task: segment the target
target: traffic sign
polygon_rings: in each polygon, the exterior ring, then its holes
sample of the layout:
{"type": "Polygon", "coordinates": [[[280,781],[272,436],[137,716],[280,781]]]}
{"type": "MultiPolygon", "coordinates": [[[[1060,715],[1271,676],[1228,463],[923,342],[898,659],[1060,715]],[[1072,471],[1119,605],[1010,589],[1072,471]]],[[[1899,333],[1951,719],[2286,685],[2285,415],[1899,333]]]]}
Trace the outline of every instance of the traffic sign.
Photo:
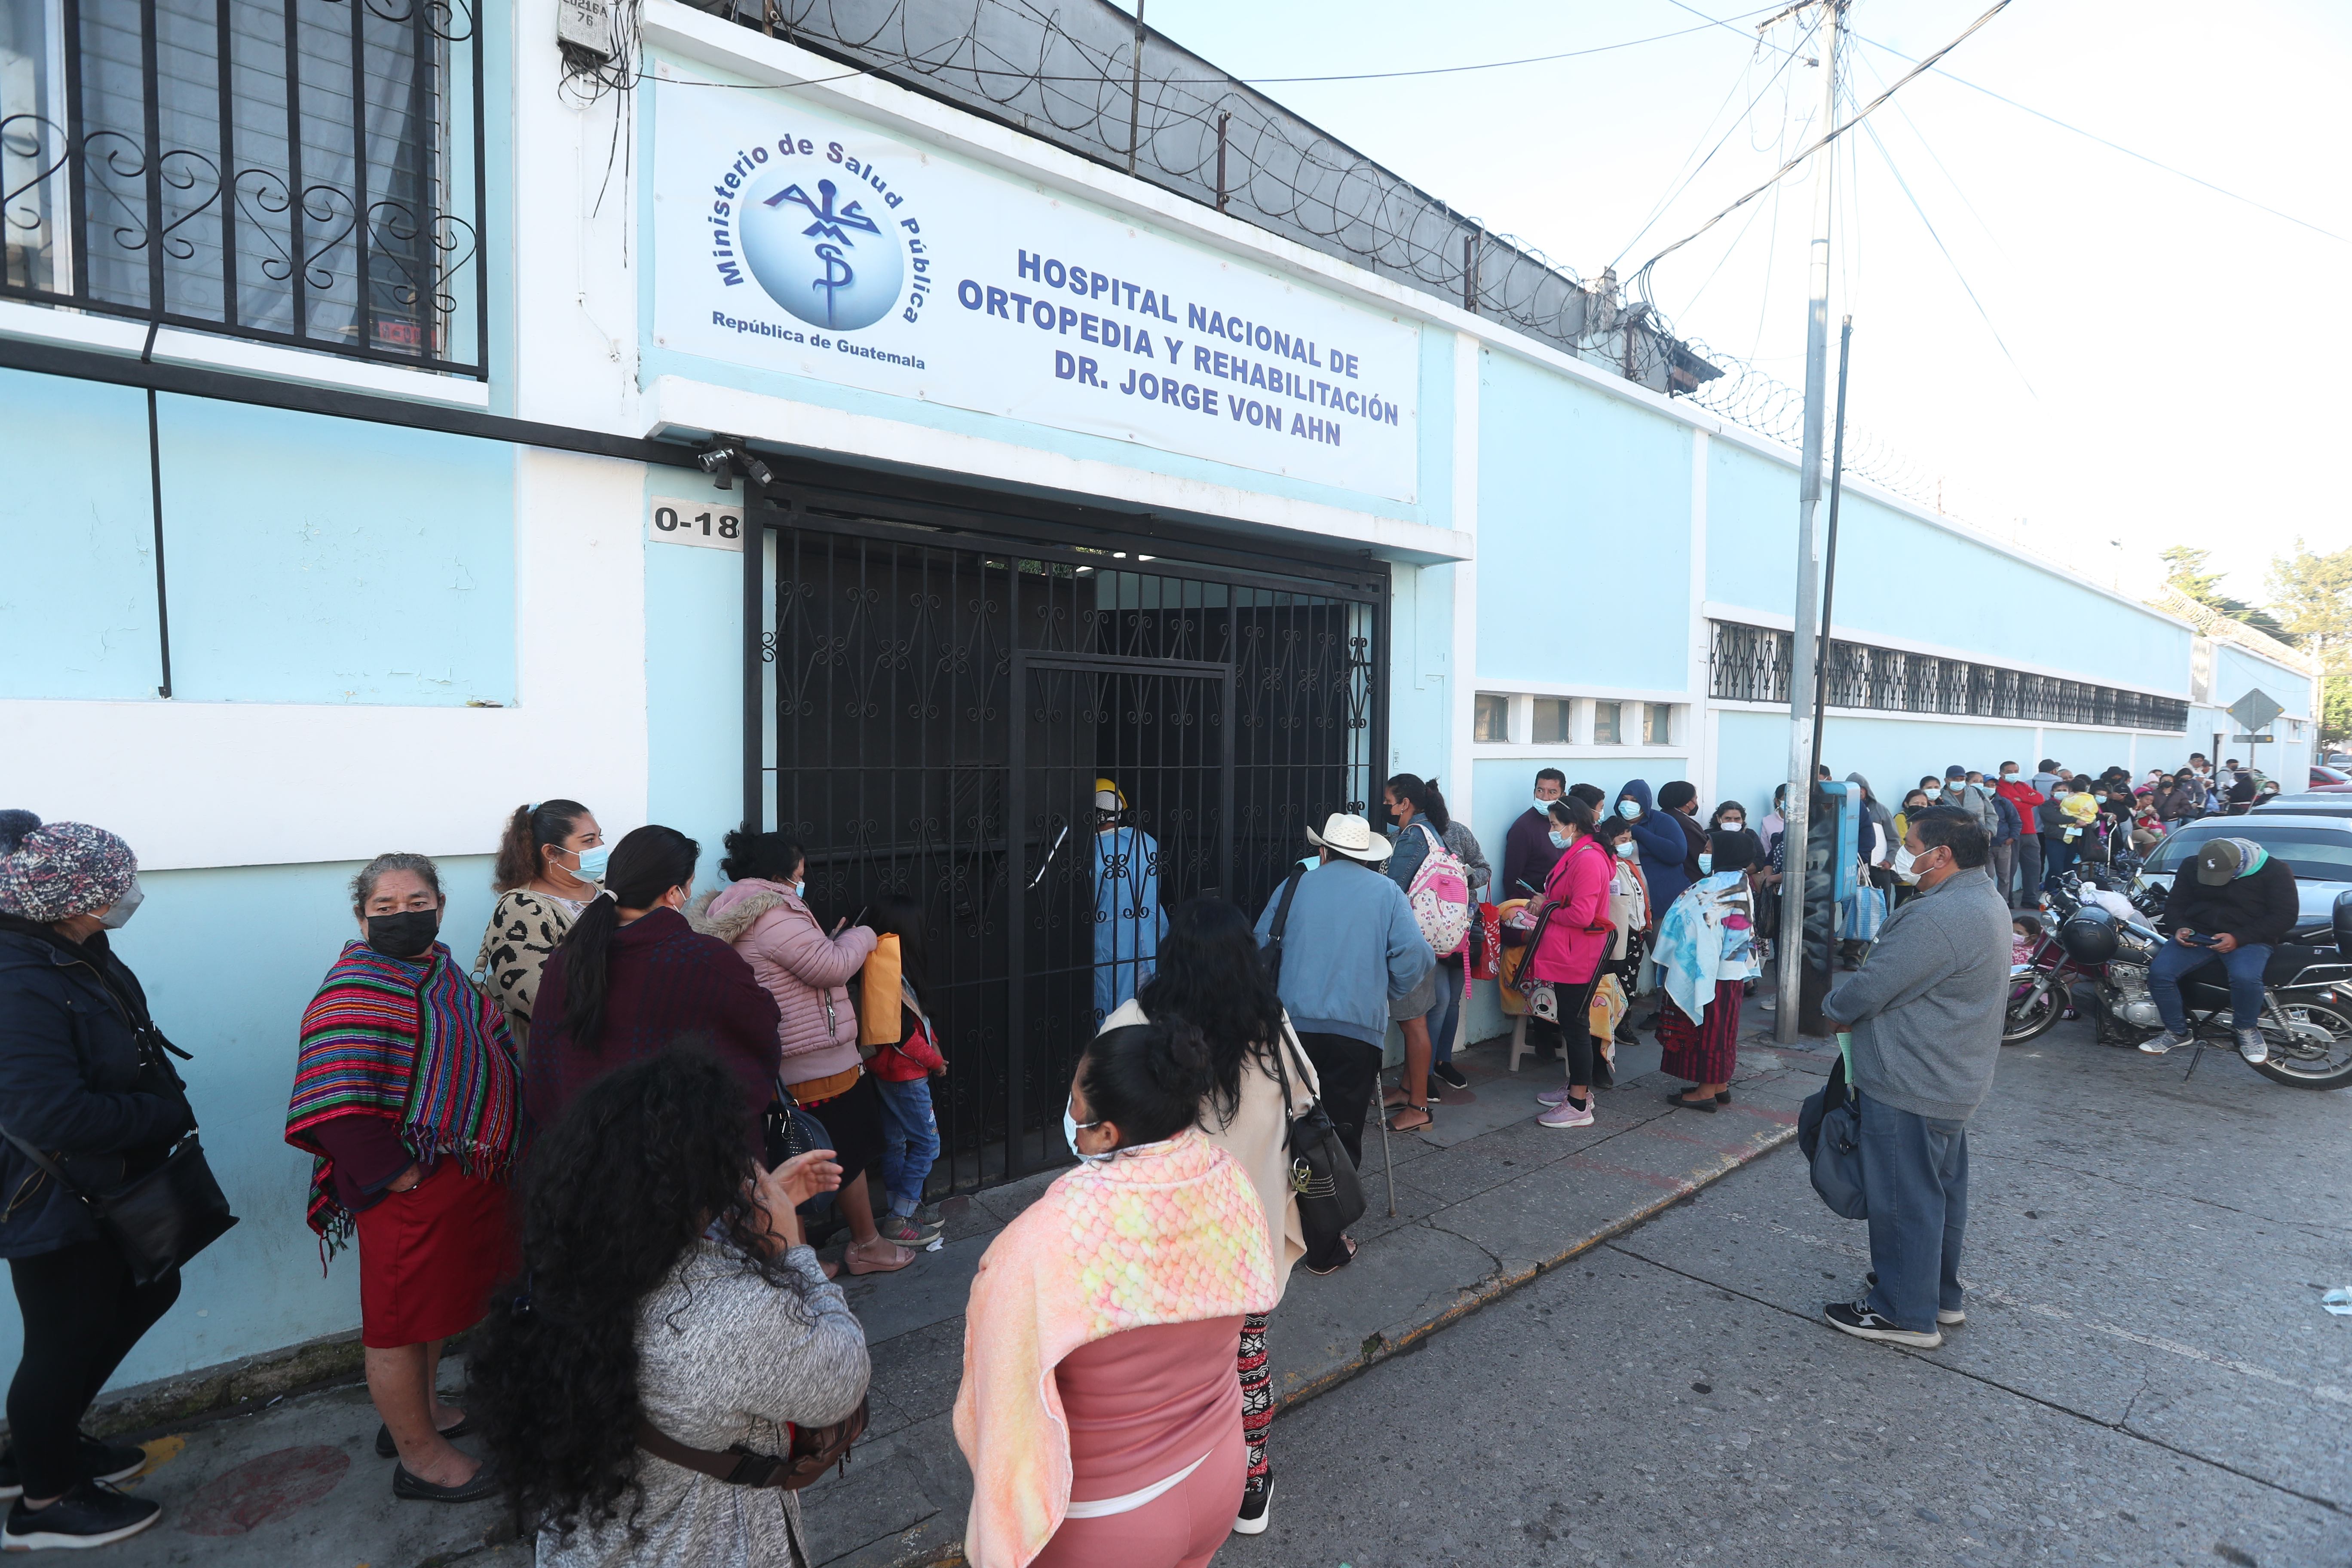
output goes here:
{"type": "Polygon", "coordinates": [[[2259,689],[2251,689],[2238,701],[2228,708],[2227,712],[2238,721],[2249,734],[2257,734],[2269,729],[2273,721],[2284,711],[2282,706],[2259,689]]]}

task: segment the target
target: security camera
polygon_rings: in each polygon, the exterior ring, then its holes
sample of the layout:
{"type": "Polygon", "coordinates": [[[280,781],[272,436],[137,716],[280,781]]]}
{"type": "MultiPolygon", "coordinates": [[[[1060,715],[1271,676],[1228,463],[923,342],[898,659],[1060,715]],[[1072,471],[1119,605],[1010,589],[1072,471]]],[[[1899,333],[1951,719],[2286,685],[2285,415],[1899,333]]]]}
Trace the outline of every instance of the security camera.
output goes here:
{"type": "Polygon", "coordinates": [[[716,487],[723,490],[732,490],[732,467],[730,459],[734,456],[732,448],[725,446],[719,446],[698,454],[697,459],[698,465],[713,477],[716,487]]]}

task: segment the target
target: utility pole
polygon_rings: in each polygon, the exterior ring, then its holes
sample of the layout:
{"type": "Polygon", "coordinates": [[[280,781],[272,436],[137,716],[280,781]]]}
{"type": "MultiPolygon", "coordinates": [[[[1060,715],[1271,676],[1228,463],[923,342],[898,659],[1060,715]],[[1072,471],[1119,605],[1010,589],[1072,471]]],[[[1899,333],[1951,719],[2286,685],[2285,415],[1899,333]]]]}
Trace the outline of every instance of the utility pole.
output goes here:
{"type": "MultiPolygon", "coordinates": [[[[1790,786],[1783,812],[1784,826],[1775,1041],[1789,1046],[1798,1039],[1807,877],[1805,873],[1813,773],[1811,733],[1817,647],[1817,555],[1814,526],[1821,489],[1826,373],[1827,318],[1835,143],[1820,148],[1814,172],[1815,201],[1810,266],[1808,338],[1799,505],[1798,555],[1790,677],[1790,786]]],[[[1826,135],[1836,126],[1838,37],[1844,0],[1819,0],[1826,16],[1821,30],[1823,91],[1820,135],[1826,135]]]]}

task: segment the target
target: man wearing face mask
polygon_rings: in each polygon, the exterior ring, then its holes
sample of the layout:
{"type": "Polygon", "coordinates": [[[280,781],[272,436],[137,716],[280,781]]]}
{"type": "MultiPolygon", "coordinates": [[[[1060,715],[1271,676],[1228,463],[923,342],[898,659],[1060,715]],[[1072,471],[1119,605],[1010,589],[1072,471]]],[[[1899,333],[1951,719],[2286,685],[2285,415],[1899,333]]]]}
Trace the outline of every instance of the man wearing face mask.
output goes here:
{"type": "Polygon", "coordinates": [[[497,1483],[479,1461],[454,1447],[448,1438],[472,1429],[464,1412],[442,1403],[436,1380],[442,1341],[474,1326],[513,1259],[505,1187],[520,1125],[520,1077],[503,1007],[476,989],[436,935],[446,905],[435,862],[419,854],[378,855],[352,880],[352,912],[362,938],[347,943],[304,1014],[285,1139],[313,1157],[307,1219],[324,1242],[357,1241],[366,1381],[383,1424],[374,1443],[380,1458],[397,1458],[391,1489],[400,1500],[465,1503],[495,1495],[497,1483]]]}
{"type": "Polygon", "coordinates": [[[1864,1300],[1827,1307],[1830,1324],[1851,1335],[1933,1350],[1942,1342],[1941,1329],[1966,1321],[1958,1273],[1965,1234],[1969,1170],[1966,1123],[1989,1091],[2000,1049],[2011,958],[2011,915],[1985,872],[1989,846],[1974,816],[1954,807],[1932,806],[1907,816],[1906,839],[1895,868],[1916,890],[1884,925],[1863,968],[1829,993],[1822,1012],[1850,1037],[1851,1079],[1860,1107],[1862,1166],[1874,1279],[1864,1300]]]}
{"type": "Polygon", "coordinates": [[[2029,909],[2038,907],[2042,871],[2040,813],[2046,798],[2021,775],[2020,763],[2007,760],[2000,764],[1995,793],[2012,806],[2019,819],[2018,836],[2014,844],[2011,903],[2013,908],[2029,909]]]}
{"type": "Polygon", "coordinates": [[[1567,793],[1567,782],[1561,770],[1546,767],[1536,774],[1530,807],[1514,819],[1506,837],[1501,886],[1487,895],[1495,901],[1538,896],[1560,852],[1550,844],[1549,805],[1567,793]]]}
{"type": "Polygon", "coordinates": [[[100,827],[0,811],[0,1117],[10,1138],[0,1142],[0,1184],[11,1197],[0,1215],[0,1257],[6,1257],[23,1322],[22,1359],[8,1391],[9,1447],[0,1457],[0,1482],[16,1500],[4,1526],[7,1550],[94,1547],[140,1532],[160,1517],[158,1504],[111,1489],[146,1466],[140,1448],[83,1436],[79,1422],[122,1359],[178,1298],[178,1273],[140,1288],[114,1244],[100,1235],[88,1210],[26,1152],[36,1148],[85,1191],[106,1193],[155,1168],[193,1120],[184,1088],[166,1058],[138,981],[110,943],[140,901],[135,858],[123,840],[100,827]]]}

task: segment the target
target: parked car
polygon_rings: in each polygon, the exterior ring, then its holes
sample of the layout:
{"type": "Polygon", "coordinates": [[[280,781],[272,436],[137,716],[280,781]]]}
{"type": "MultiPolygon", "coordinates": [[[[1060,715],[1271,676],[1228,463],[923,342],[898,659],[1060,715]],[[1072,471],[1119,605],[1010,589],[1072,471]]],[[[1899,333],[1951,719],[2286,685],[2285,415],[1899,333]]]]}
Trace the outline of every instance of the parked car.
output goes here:
{"type": "Polygon", "coordinates": [[[2253,807],[2250,815],[2266,816],[2286,814],[2352,818],[2352,792],[2312,792],[2292,795],[2282,795],[2253,807]]]}
{"type": "Polygon", "coordinates": [[[2352,791],[2352,771],[2338,767],[2315,764],[2309,770],[2309,790],[2322,792],[2352,791]]]}

